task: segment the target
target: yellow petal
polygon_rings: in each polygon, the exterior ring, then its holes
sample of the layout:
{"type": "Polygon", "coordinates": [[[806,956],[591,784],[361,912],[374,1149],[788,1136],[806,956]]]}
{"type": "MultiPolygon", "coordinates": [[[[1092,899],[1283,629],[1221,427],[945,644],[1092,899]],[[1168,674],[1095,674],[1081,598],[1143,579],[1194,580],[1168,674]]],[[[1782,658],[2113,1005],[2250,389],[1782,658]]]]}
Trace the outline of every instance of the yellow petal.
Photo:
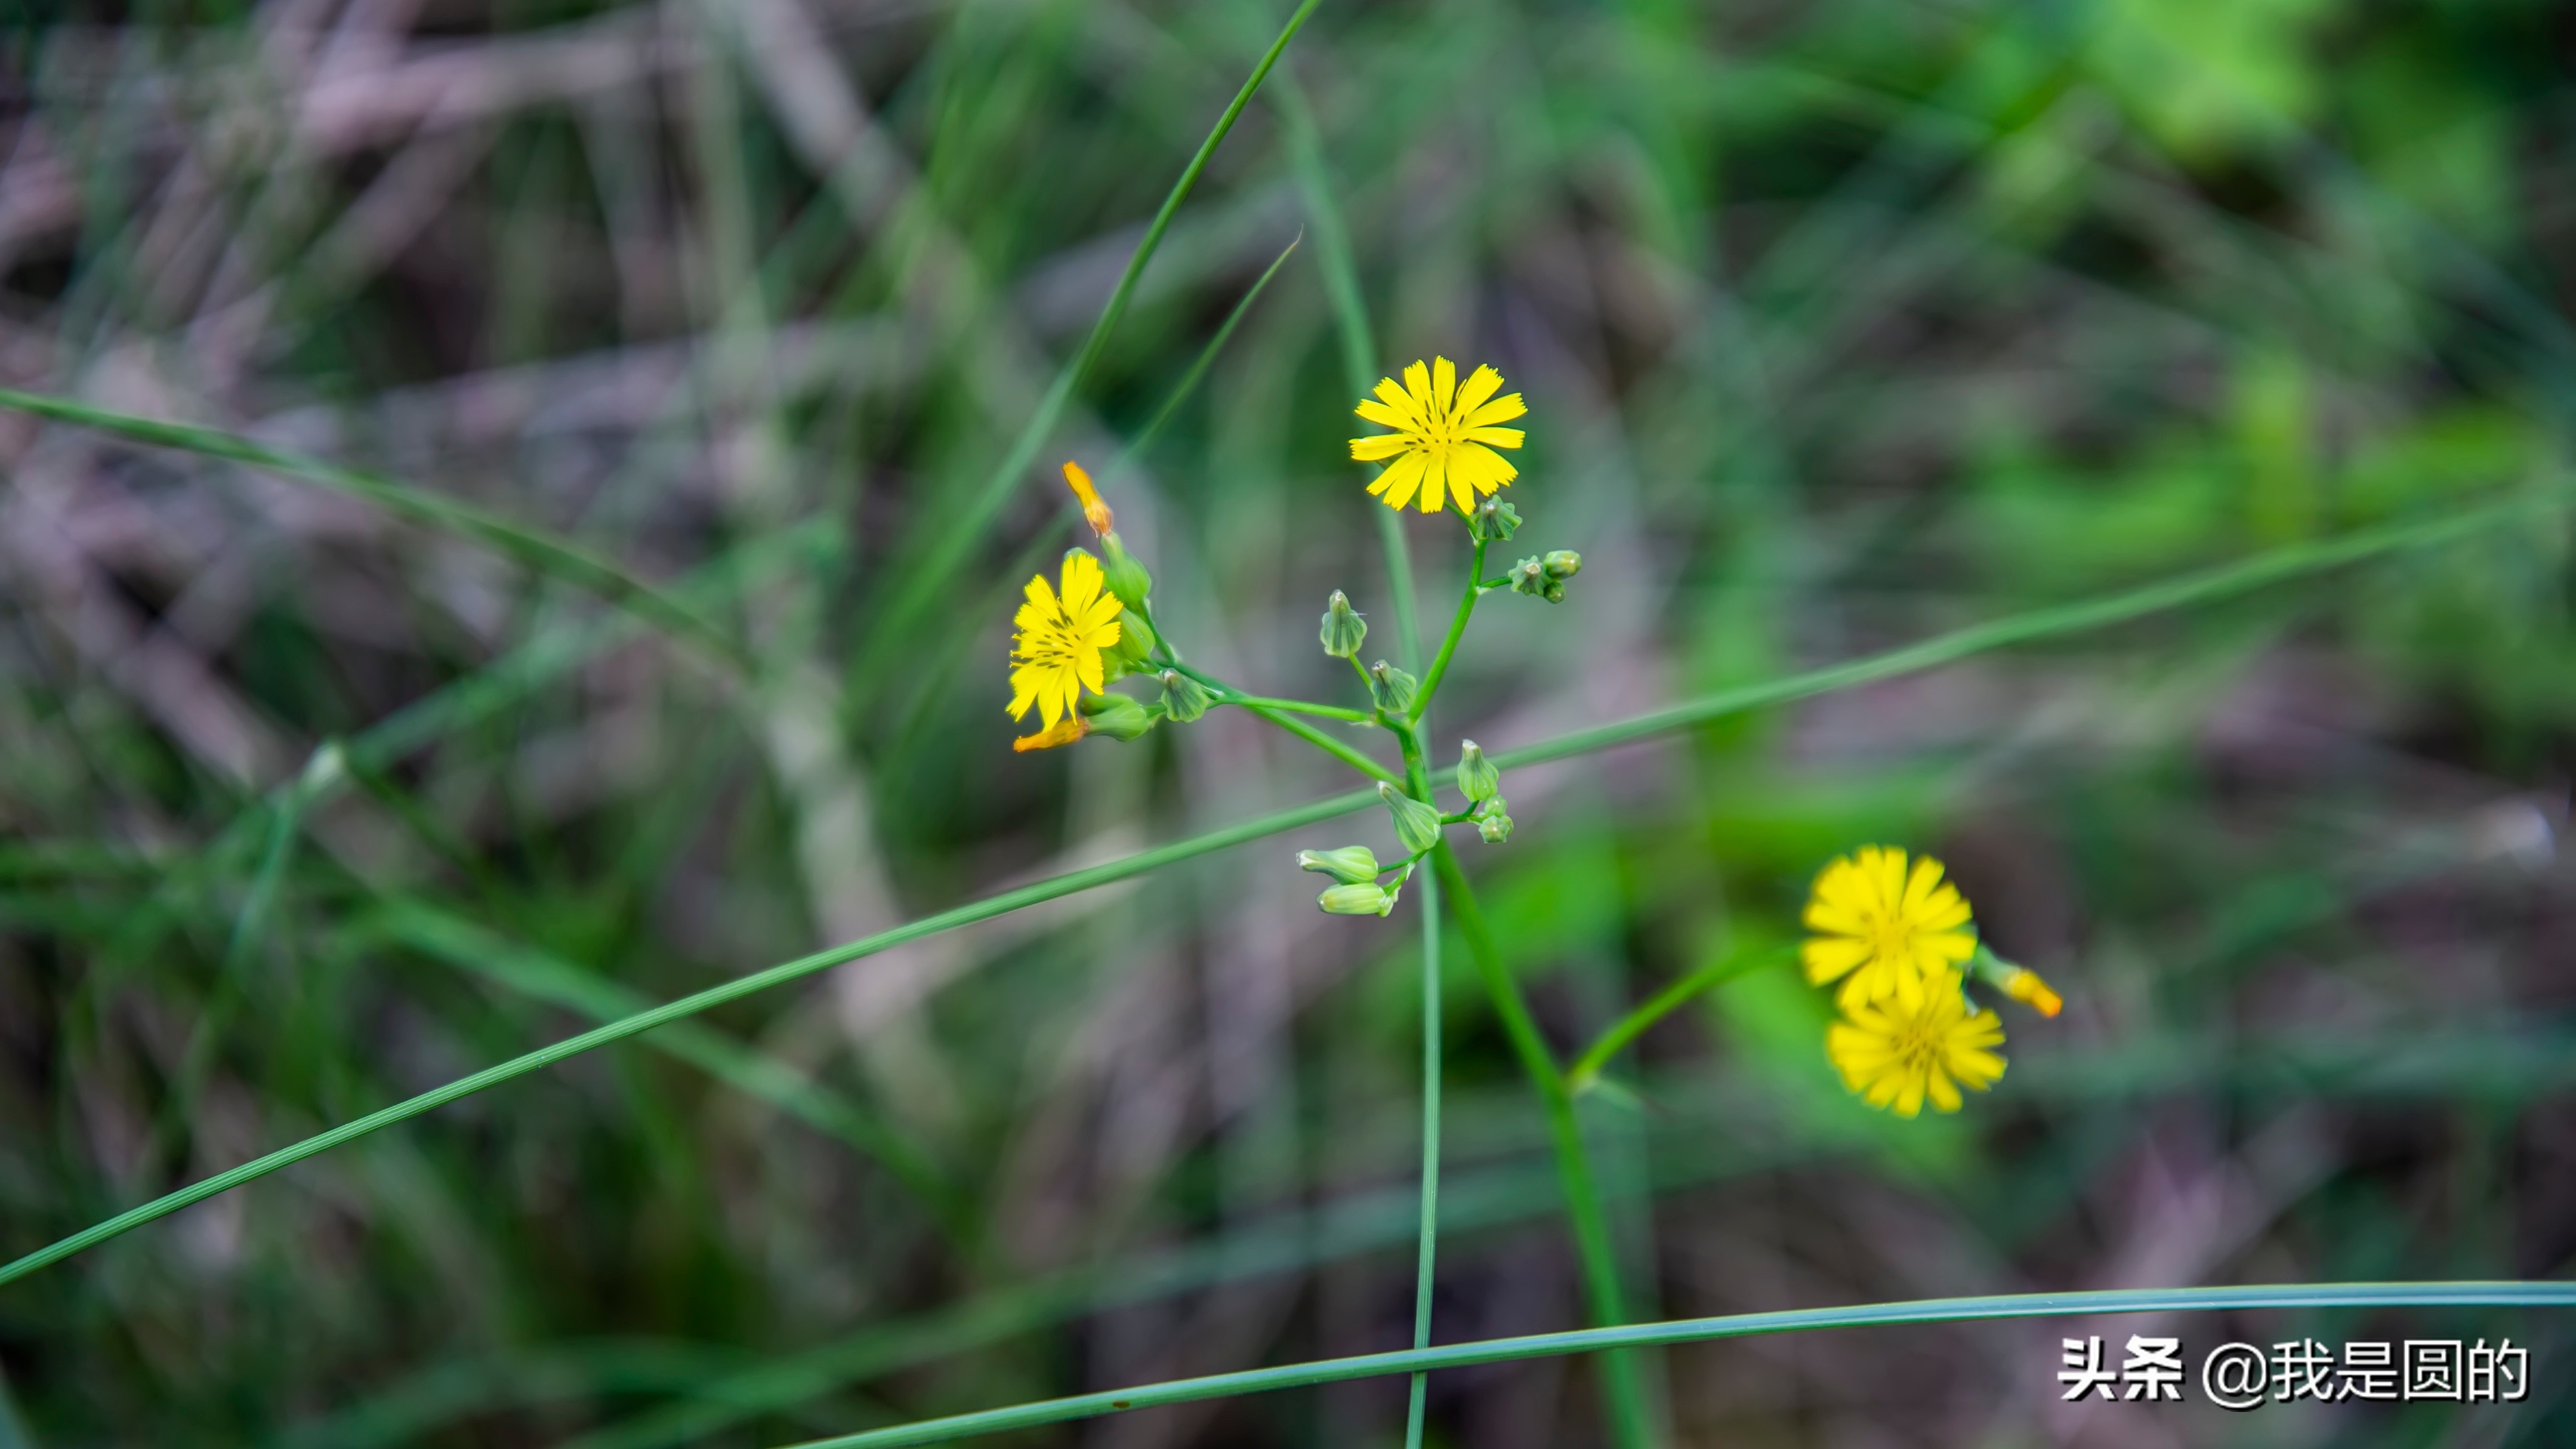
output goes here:
{"type": "Polygon", "coordinates": [[[1078,618],[1085,614],[1100,595],[1104,580],[1103,570],[1097,560],[1086,551],[1073,550],[1063,560],[1061,589],[1064,608],[1068,616],[1078,618]]]}
{"type": "Polygon", "coordinates": [[[1801,957],[1809,982],[1820,985],[1843,975],[1868,958],[1870,948],[1859,940],[1836,937],[1809,938],[1802,946],[1801,957]]]}
{"type": "Polygon", "coordinates": [[[1455,411],[1463,417],[1484,404],[1503,383],[1502,375],[1490,365],[1479,365],[1461,387],[1455,401],[1455,411]]]}
{"type": "Polygon", "coordinates": [[[1457,391],[1457,382],[1454,364],[1444,356],[1435,358],[1432,385],[1432,405],[1429,413],[1434,419],[1447,417],[1452,411],[1452,403],[1457,391]]]}
{"type": "Polygon", "coordinates": [[[1419,452],[1408,452],[1391,463],[1367,489],[1371,494],[1380,496],[1389,506],[1401,510],[1412,499],[1421,482],[1425,467],[1425,455],[1419,452]]]}
{"type": "MultiPolygon", "coordinates": [[[[1095,649],[1083,649],[1076,652],[1074,672],[1081,685],[1087,687],[1095,694],[1104,693],[1105,683],[1102,655],[1095,649]]],[[[1069,691],[1069,703],[1078,699],[1078,692],[1069,691]]]]}
{"type": "Polygon", "coordinates": [[[1426,514],[1438,513],[1446,502],[1446,477],[1449,461],[1445,452],[1433,452],[1425,455],[1424,479],[1419,497],[1420,511],[1426,514]]]}
{"type": "Polygon", "coordinates": [[[1350,439],[1350,457],[1355,461],[1374,462],[1390,458],[1410,446],[1411,440],[1400,432],[1350,439]]]}
{"type": "Polygon", "coordinates": [[[1464,414],[1458,422],[1462,428],[1482,428],[1510,421],[1525,415],[1528,411],[1521,394],[1513,393],[1484,404],[1464,414]]]}
{"type": "MultiPolygon", "coordinates": [[[[1393,378],[1382,378],[1373,392],[1396,420],[1387,424],[1410,432],[1421,432],[1428,424],[1422,412],[1420,400],[1398,386],[1393,378]]],[[[1378,415],[1360,411],[1361,416],[1380,421],[1378,415]]],[[[1359,407],[1365,408],[1370,405],[1364,401],[1359,407]]]]}
{"type": "Polygon", "coordinates": [[[1417,415],[1427,423],[1438,415],[1434,409],[1429,370],[1423,362],[1418,360],[1405,368],[1403,374],[1404,388],[1412,402],[1417,415]]]}
{"type": "Polygon", "coordinates": [[[1917,916],[1930,902],[1934,891],[1942,879],[1944,868],[1937,860],[1927,856],[1916,861],[1907,879],[1900,907],[1908,917],[1917,916]]]}
{"type": "Polygon", "coordinates": [[[1496,427],[1477,427],[1465,431],[1462,435],[1465,440],[1507,449],[1519,449],[1525,441],[1525,434],[1522,430],[1496,427]]]}
{"type": "Polygon", "coordinates": [[[1956,1113],[1964,1103],[1961,1094],[1945,1072],[1936,1064],[1928,1070],[1928,1087],[1933,1104],[1943,1113],[1956,1113]]]}

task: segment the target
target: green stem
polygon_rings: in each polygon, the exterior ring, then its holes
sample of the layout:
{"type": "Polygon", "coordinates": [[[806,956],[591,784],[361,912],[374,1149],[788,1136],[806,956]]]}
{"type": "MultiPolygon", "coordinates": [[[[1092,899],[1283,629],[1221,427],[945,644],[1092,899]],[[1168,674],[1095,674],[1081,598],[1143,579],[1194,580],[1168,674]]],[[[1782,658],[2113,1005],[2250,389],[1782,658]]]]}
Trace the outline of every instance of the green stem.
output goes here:
{"type": "Polygon", "coordinates": [[[1295,717],[1244,699],[1228,698],[1223,703],[1233,704],[1291,734],[1303,739],[1374,780],[1403,785],[1403,779],[1352,747],[1295,717]]]}
{"type": "Polygon", "coordinates": [[[1474,554],[1468,574],[1468,582],[1450,627],[1427,673],[1421,681],[1409,718],[1410,722],[1418,723],[1423,717],[1461,639],[1483,590],[1479,582],[1488,544],[1487,540],[1479,538],[1474,541],[1474,554]]]}
{"type": "Polygon", "coordinates": [[[1144,1385],[946,1417],[806,1442],[790,1449],[899,1449],[1111,1414],[1290,1388],[1606,1350],[1655,1347],[1822,1329],[2144,1313],[2308,1309],[2460,1307],[2576,1307],[2576,1283],[2543,1281],[2372,1283],[2109,1290],[1968,1297],[1764,1312],[1529,1335],[1268,1367],[1144,1385]]]}
{"type": "Polygon", "coordinates": [[[1341,707],[1306,702],[1229,693],[1216,702],[1272,710],[1284,713],[1309,715],[1374,726],[1377,720],[1372,713],[1341,707]]]}
{"type": "MultiPolygon", "coordinates": [[[[1413,1347],[1418,1350],[1429,1347],[1433,1305],[1435,1254],[1438,1231],[1442,1093],[1442,1009],[1440,900],[1437,875],[1432,873],[1420,883],[1422,938],[1421,1010],[1423,1015],[1422,1064],[1422,1156],[1413,1347]]],[[[1406,1449],[1421,1449],[1427,1402],[1427,1371],[1413,1374],[1408,1389],[1406,1449]]]]}
{"type": "Polygon", "coordinates": [[[1594,1086],[1603,1067],[1632,1041],[1665,1017],[1700,994],[1784,957],[1790,947],[1779,950],[1737,952],[1672,984],[1608,1028],[1567,1072],[1568,1089],[1577,1096],[1594,1086]]]}
{"type": "MultiPolygon", "coordinates": [[[[1502,957],[1455,855],[1444,842],[1433,851],[1434,868],[1515,1055],[1541,1097],[1590,1312],[1598,1329],[1618,1328],[1626,1318],[1604,1206],[1588,1160],[1567,1082],[1502,957]]],[[[1610,1352],[1602,1358],[1602,1378],[1614,1442],[1623,1449],[1642,1449],[1658,1440],[1634,1359],[1626,1352],[1610,1352]]]]}

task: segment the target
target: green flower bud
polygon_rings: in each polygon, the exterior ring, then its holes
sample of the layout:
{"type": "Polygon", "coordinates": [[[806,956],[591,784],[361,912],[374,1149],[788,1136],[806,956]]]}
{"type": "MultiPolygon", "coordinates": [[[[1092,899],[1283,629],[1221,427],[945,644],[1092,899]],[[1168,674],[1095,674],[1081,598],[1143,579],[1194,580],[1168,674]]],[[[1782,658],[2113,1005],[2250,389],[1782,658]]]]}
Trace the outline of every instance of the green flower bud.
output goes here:
{"type": "Polygon", "coordinates": [[[1495,813],[1478,821],[1478,833],[1486,844],[1501,844],[1508,840],[1513,828],[1513,820],[1507,814],[1495,813]]]}
{"type": "Polygon", "coordinates": [[[1376,707],[1391,714],[1402,714],[1409,710],[1415,698],[1417,682],[1413,676],[1381,659],[1369,667],[1370,689],[1376,707]]]}
{"type": "Polygon", "coordinates": [[[1369,847],[1355,845],[1324,851],[1300,850],[1295,858],[1300,869],[1328,874],[1344,885],[1372,883],[1382,871],[1369,847]]]}
{"type": "Polygon", "coordinates": [[[1543,571],[1551,578],[1561,581],[1572,577],[1580,572],[1582,565],[1581,554],[1570,550],[1553,550],[1544,555],[1541,560],[1543,571]]]}
{"type": "Polygon", "coordinates": [[[1499,771],[1473,740],[1462,741],[1462,753],[1456,769],[1456,781],[1463,795],[1471,802],[1480,802],[1494,797],[1499,787],[1499,771]]]}
{"type": "Polygon", "coordinates": [[[1390,913],[1396,901],[1396,892],[1382,888],[1373,883],[1335,885],[1318,896],[1318,903],[1326,913],[1344,915],[1374,915],[1383,917],[1390,913]]]}
{"type": "Polygon", "coordinates": [[[1320,638],[1325,653],[1331,657],[1349,658],[1356,655],[1366,635],[1367,626],[1363,616],[1352,609],[1344,593],[1336,589],[1329,597],[1327,610],[1322,619],[1320,638]]]}
{"type": "Polygon", "coordinates": [[[1470,818],[1479,820],[1505,814],[1507,810],[1507,800],[1497,793],[1475,802],[1468,813],[1470,818]]]}
{"type": "Polygon", "coordinates": [[[1158,677],[1163,687],[1162,702],[1164,714],[1173,721],[1184,723],[1195,721],[1204,715],[1211,703],[1210,696],[1196,680],[1176,670],[1166,669],[1158,677]]]}
{"type": "Polygon", "coordinates": [[[1495,495],[1486,497],[1469,516],[1471,535],[1477,539],[1490,541],[1510,539],[1522,523],[1512,504],[1495,495]]]}
{"type": "MultiPolygon", "coordinates": [[[[1561,602],[1564,596],[1562,578],[1551,573],[1541,557],[1530,557],[1520,561],[1506,574],[1514,591],[1553,602],[1561,602]]],[[[1575,560],[1575,567],[1579,568],[1579,556],[1568,553],[1564,557],[1575,560]]]]}
{"type": "Polygon", "coordinates": [[[1107,693],[1083,698],[1077,708],[1086,719],[1091,732],[1122,741],[1132,741],[1151,729],[1160,718],[1160,707],[1151,708],[1123,694],[1107,693]]]}
{"type": "Polygon", "coordinates": [[[1440,840],[1441,822],[1439,812],[1432,806],[1405,795],[1390,783],[1380,782],[1378,792],[1390,811],[1396,836],[1409,854],[1430,850],[1440,840]]]}
{"type": "Polygon", "coordinates": [[[1101,540],[1106,559],[1105,576],[1108,589],[1131,611],[1143,611],[1152,585],[1149,573],[1125,548],[1118,534],[1112,532],[1104,535],[1101,540]]]}

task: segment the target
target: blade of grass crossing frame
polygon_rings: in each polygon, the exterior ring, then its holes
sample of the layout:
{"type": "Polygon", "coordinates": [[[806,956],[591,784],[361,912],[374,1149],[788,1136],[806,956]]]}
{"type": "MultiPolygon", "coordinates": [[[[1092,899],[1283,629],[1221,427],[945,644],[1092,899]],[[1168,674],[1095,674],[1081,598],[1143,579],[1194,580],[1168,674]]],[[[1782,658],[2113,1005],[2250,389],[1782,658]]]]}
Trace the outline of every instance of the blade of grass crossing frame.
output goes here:
{"type": "MultiPolygon", "coordinates": [[[[1870,657],[1732,689],[1495,756],[1503,766],[1520,766],[1595,751],[1702,724],[1727,715],[1935,668],[1984,652],[2133,621],[2402,551],[2445,544],[2576,504],[2564,482],[2544,490],[2431,521],[2395,524],[2305,544],[2079,603],[2027,611],[1870,657]]],[[[364,1135],[589,1050],[880,950],[1375,805],[1374,792],[1353,791],[1037,882],[776,966],[611,1023],[405,1100],[129,1210],[0,1267],[1,1285],[172,1212],[364,1135]]]]}
{"type": "Polygon", "coordinates": [[[2576,1282],[2440,1282],[2296,1285],[2103,1291],[1954,1298],[1748,1314],[1531,1335],[1302,1363],[1145,1385],[967,1414],[797,1444],[791,1449],[884,1449],[937,1443],[1126,1411],[1281,1389],[1535,1358],[1814,1330],[2022,1318],[2263,1309],[2391,1307],[2576,1307],[2576,1282]]]}

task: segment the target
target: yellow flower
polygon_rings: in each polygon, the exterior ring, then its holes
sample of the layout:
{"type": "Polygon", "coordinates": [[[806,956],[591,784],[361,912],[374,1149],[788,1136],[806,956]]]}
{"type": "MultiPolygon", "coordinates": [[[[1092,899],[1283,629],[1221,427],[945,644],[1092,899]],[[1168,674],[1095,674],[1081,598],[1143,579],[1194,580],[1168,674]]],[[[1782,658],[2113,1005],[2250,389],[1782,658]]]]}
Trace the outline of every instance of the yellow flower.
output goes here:
{"type": "Polygon", "coordinates": [[[1900,1000],[1849,1007],[1846,1019],[1828,1028],[1827,1053],[1849,1087],[1873,1106],[1910,1118],[1918,1114],[1927,1096],[1939,1111],[1956,1112],[1962,1104],[1960,1085],[1982,1092],[2005,1072],[2005,1061],[1991,1049],[2000,1046],[2005,1038],[1998,1016],[1990,1010],[1969,1011],[1958,972],[1944,968],[1925,980],[1911,1005],[1900,1000]]]}
{"type": "Polygon", "coordinates": [[[1114,530],[1114,516],[1096,490],[1088,473],[1078,463],[1069,460],[1063,464],[1063,474],[1068,485],[1077,497],[1087,522],[1096,535],[1106,536],[1114,530]]]}
{"type": "Polygon", "coordinates": [[[1527,412],[1520,393],[1494,398],[1504,379],[1492,366],[1479,366],[1461,388],[1453,364],[1442,356],[1428,370],[1420,360],[1405,368],[1402,388],[1391,378],[1382,378],[1372,399],[1363,399],[1354,410],[1359,417],[1397,431],[1350,440],[1351,458],[1360,461],[1392,460],[1367,491],[1399,511],[1418,495],[1422,512],[1438,512],[1453,497],[1461,511],[1473,509],[1478,495],[1489,495],[1518,476],[1515,467],[1492,448],[1519,449],[1525,440],[1524,431],[1497,426],[1527,412]]]}
{"type": "Polygon", "coordinates": [[[1025,600],[1016,613],[1010,680],[1014,694],[1008,710],[1014,719],[1023,719],[1034,702],[1050,732],[1073,711],[1085,687],[1097,695],[1105,689],[1101,652],[1119,641],[1121,603],[1104,589],[1103,567],[1090,553],[1077,549],[1067,553],[1062,565],[1060,594],[1041,576],[1032,577],[1024,590],[1025,600]]]}
{"type": "Polygon", "coordinates": [[[1942,882],[1943,866],[1929,856],[1916,860],[1909,874],[1904,849],[1865,845],[1850,858],[1837,858],[1820,873],[1803,919],[1815,934],[1805,944],[1801,954],[1809,981],[1819,984],[1846,977],[1836,999],[1846,1008],[1898,996],[1914,1010],[1927,977],[1967,962],[1975,951],[1968,904],[1954,886],[1942,882]]]}

